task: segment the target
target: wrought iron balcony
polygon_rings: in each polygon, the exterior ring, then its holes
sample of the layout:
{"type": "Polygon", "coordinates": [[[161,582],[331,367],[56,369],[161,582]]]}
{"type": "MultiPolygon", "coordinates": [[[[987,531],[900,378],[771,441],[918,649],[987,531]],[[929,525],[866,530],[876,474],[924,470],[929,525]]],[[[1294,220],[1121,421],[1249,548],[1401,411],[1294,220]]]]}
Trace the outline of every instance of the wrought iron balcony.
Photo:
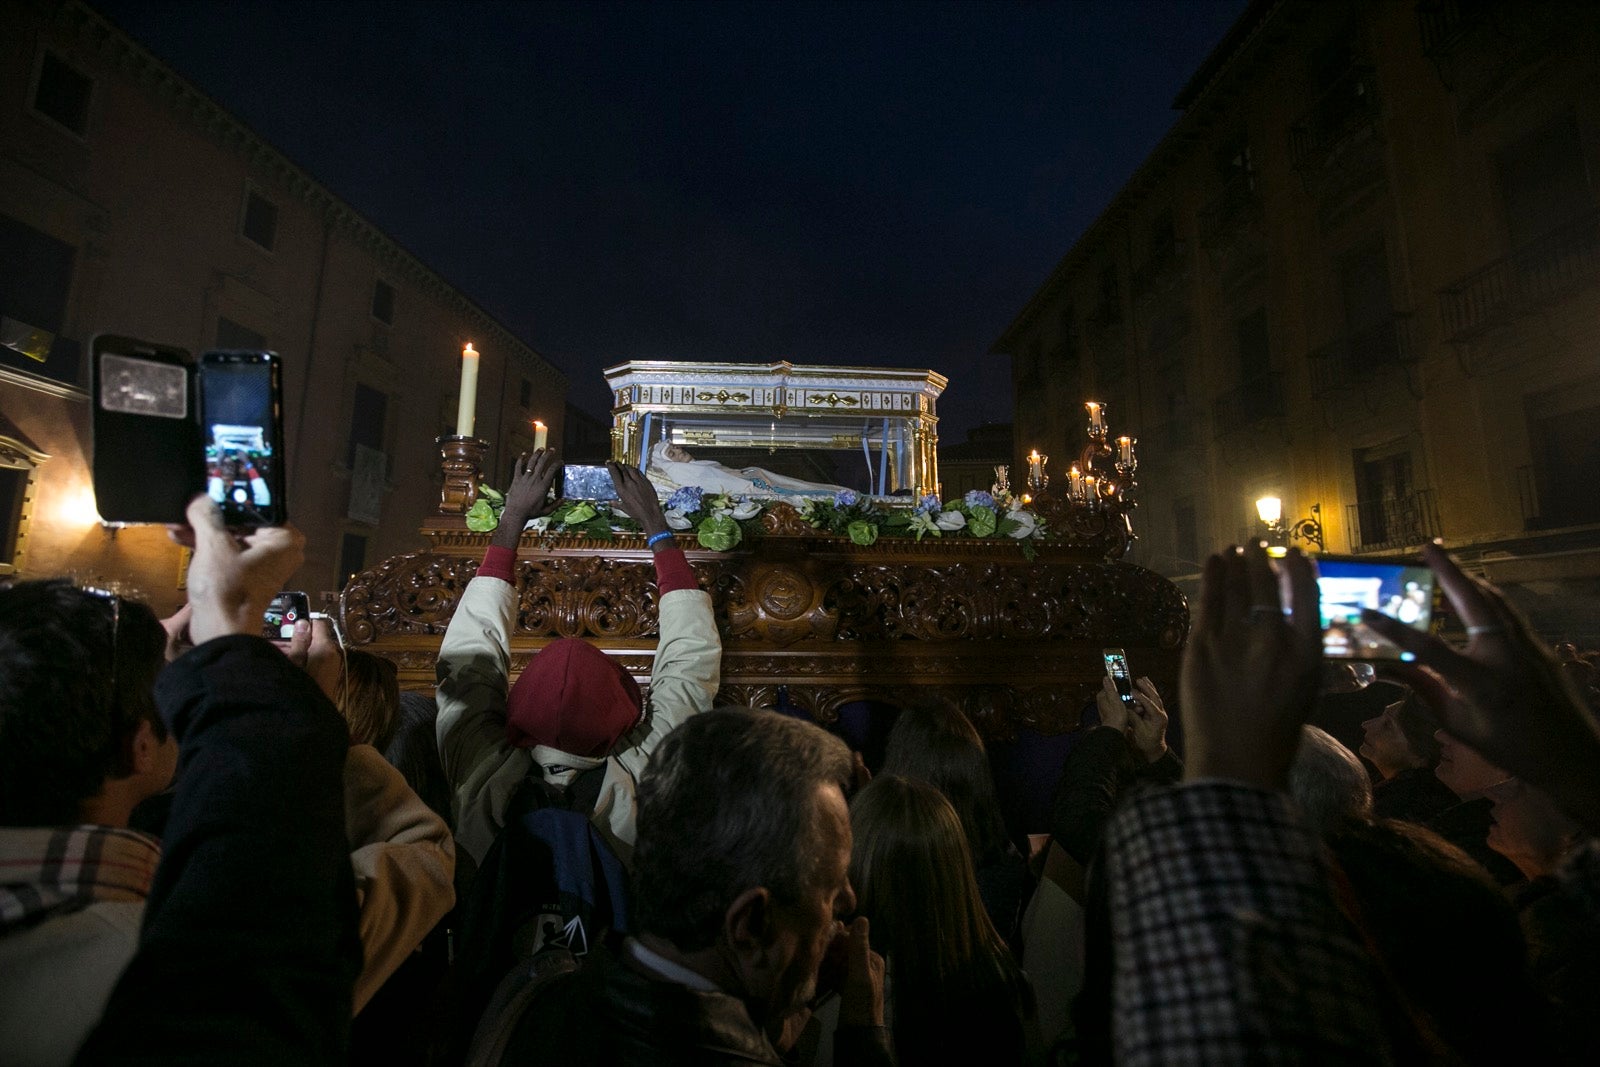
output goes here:
{"type": "Polygon", "coordinates": [[[1370,69],[1362,66],[1352,66],[1301,115],[1289,130],[1289,145],[1292,164],[1298,172],[1324,168],[1334,158],[1345,143],[1361,134],[1375,129],[1379,113],[1379,104],[1374,75],[1370,69]]]}
{"type": "Polygon", "coordinates": [[[1203,206],[1197,216],[1199,239],[1204,247],[1211,249],[1231,244],[1234,237],[1249,218],[1259,215],[1261,202],[1258,176],[1252,171],[1242,170],[1235,173],[1216,195],[1203,206]]]}
{"type": "Polygon", "coordinates": [[[1545,303],[1558,299],[1595,276],[1600,265],[1600,211],[1592,211],[1466,276],[1440,293],[1440,308],[1446,336],[1451,341],[1464,341],[1493,327],[1520,316],[1545,303]]]}
{"type": "Polygon", "coordinates": [[[1346,531],[1349,542],[1356,551],[1378,551],[1418,545],[1439,536],[1440,528],[1436,505],[1431,490],[1419,489],[1403,495],[1368,498],[1346,506],[1346,531]]]}
{"type": "Polygon", "coordinates": [[[1349,333],[1312,352],[1310,356],[1311,386],[1313,397],[1320,397],[1354,384],[1380,368],[1415,363],[1417,356],[1412,339],[1411,312],[1393,312],[1388,318],[1374,326],[1349,333]]]}
{"type": "Polygon", "coordinates": [[[1274,417],[1283,417],[1286,413],[1281,373],[1271,372],[1248,380],[1218,397],[1214,404],[1214,425],[1216,434],[1220,436],[1274,417]]]}

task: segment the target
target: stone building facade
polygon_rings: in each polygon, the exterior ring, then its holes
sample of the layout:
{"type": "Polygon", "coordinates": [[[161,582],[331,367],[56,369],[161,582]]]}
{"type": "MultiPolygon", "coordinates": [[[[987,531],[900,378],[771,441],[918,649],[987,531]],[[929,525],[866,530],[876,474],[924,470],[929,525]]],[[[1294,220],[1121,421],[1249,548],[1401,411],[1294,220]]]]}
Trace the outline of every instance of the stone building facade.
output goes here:
{"type": "Polygon", "coordinates": [[[314,594],[338,589],[345,575],[419,544],[418,524],[437,505],[440,477],[435,435],[453,430],[462,346],[469,339],[482,354],[476,434],[490,443],[487,471],[509,470],[511,456],[532,444],[532,419],[543,419],[561,440],[568,382],[559,370],[284,156],[84,4],[28,0],[0,7],[0,511],[11,512],[0,570],[29,576],[74,573],[94,579],[118,578],[164,609],[181,601],[181,555],[159,528],[103,529],[91,495],[87,353],[92,335],[122,334],[199,351],[215,347],[270,348],[283,357],[290,518],[307,534],[307,562],[296,583],[314,594]]]}
{"type": "Polygon", "coordinates": [[[1588,4],[1257,0],[1180,92],[1176,125],[993,345],[1013,360],[1018,448],[1075,455],[1084,440],[1083,400],[1108,403],[1113,432],[1138,436],[1142,482],[1138,559],[1174,578],[1193,577],[1207,551],[1261,532],[1253,501],[1281,496],[1285,522],[1319,516],[1329,552],[1402,553],[1438,536],[1482,573],[1510,587],[1549,633],[1594,637],[1597,623],[1578,600],[1600,589],[1600,92],[1600,10],[1588,4]]]}

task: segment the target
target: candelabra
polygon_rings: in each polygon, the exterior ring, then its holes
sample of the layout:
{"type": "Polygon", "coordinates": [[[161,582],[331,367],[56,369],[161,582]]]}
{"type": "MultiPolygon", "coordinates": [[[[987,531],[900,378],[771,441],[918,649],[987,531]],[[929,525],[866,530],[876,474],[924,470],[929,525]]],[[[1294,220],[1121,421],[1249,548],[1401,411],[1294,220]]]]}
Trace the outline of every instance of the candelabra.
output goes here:
{"type": "Polygon", "coordinates": [[[476,502],[483,461],[488,446],[486,442],[470,436],[445,435],[435,440],[441,450],[443,481],[441,488],[439,513],[449,515],[464,515],[476,502]]]}
{"type": "Polygon", "coordinates": [[[1065,496],[1043,496],[1048,480],[1043,468],[1048,458],[1035,451],[1029,454],[1029,483],[1033,497],[1032,506],[1049,524],[1049,528],[1071,541],[1105,546],[1107,553],[1120,558],[1134,539],[1130,513],[1137,504],[1135,500],[1137,460],[1135,453],[1136,438],[1126,435],[1112,438],[1107,426],[1105,405],[1090,401],[1085,405],[1089,416],[1086,443],[1077,461],[1069,469],[1065,496]]]}

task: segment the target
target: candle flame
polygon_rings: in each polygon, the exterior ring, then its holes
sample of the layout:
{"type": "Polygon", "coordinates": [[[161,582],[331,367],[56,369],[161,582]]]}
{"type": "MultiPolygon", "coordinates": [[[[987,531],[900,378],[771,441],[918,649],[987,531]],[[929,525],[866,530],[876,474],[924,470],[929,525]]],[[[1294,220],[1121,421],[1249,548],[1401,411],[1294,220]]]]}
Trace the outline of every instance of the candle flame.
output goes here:
{"type": "Polygon", "coordinates": [[[475,357],[480,354],[474,349],[472,342],[468,341],[463,351],[463,357],[471,356],[475,357]]]}
{"type": "Polygon", "coordinates": [[[535,419],[533,422],[534,427],[540,429],[546,429],[547,427],[545,423],[541,420],[535,419]]]}

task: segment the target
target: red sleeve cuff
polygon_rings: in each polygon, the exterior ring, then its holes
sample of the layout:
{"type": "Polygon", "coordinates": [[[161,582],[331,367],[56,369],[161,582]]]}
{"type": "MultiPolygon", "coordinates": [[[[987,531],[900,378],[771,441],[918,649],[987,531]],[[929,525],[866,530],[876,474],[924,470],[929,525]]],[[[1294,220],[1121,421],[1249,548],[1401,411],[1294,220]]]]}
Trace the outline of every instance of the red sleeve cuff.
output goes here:
{"type": "Polygon", "coordinates": [[[654,561],[657,577],[658,593],[663,595],[669,592],[684,589],[698,589],[698,583],[682,549],[671,545],[654,553],[654,561]]]}
{"type": "Polygon", "coordinates": [[[515,549],[494,545],[490,545],[476,574],[480,577],[492,577],[497,578],[514,585],[515,567],[517,555],[515,549]]]}

